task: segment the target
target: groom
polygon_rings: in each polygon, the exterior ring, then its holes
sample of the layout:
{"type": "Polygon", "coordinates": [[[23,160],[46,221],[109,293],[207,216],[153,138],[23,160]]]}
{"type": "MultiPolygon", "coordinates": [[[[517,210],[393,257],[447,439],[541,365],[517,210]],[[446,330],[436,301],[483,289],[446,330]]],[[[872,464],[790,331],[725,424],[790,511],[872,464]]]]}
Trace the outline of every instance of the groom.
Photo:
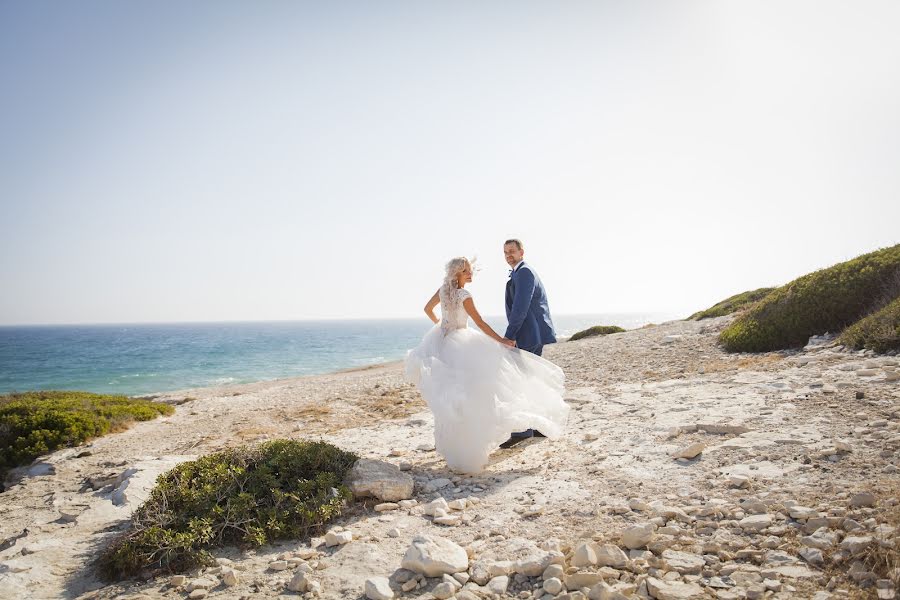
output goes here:
{"type": "MultiPolygon", "coordinates": [[[[544,344],[556,343],[555,332],[549,310],[547,294],[538,276],[524,261],[524,247],[519,239],[509,239],[503,244],[504,254],[507,264],[511,267],[510,278],[506,286],[505,301],[508,323],[505,338],[516,342],[518,348],[541,356],[544,344]]],[[[545,437],[538,431],[530,429],[525,431],[512,433],[510,439],[501,444],[500,448],[509,448],[526,439],[533,437],[545,437]]]]}

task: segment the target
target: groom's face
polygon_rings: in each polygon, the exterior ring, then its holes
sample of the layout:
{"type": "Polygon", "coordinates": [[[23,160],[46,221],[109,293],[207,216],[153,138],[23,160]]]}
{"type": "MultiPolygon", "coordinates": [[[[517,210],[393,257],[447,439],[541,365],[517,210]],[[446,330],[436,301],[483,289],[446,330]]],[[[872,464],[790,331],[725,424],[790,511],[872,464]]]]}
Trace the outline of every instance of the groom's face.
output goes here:
{"type": "Polygon", "coordinates": [[[506,263],[511,267],[513,267],[521,261],[524,255],[524,250],[519,248],[516,244],[510,243],[503,246],[506,263]]]}

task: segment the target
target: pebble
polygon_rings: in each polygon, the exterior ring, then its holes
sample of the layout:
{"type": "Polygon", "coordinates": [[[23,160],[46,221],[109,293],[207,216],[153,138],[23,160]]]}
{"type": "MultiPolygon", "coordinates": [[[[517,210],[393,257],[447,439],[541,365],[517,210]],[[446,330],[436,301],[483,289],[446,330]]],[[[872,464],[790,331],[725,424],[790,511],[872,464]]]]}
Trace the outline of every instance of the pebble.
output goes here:
{"type": "Polygon", "coordinates": [[[696,442],[676,452],[672,457],[677,458],[692,459],[701,454],[705,448],[705,444],[701,442],[696,442]]]}
{"type": "Polygon", "coordinates": [[[337,532],[333,530],[326,533],[325,538],[325,546],[330,547],[347,544],[353,540],[353,532],[348,530],[337,532]]]}

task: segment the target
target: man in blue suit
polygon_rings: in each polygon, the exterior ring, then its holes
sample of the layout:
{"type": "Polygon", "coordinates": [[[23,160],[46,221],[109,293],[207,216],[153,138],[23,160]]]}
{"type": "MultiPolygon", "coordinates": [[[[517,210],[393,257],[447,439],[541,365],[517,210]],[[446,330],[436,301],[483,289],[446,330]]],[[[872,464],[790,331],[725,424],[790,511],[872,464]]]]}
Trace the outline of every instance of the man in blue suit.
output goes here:
{"type": "MultiPolygon", "coordinates": [[[[508,325],[504,338],[515,341],[518,348],[541,356],[544,344],[556,343],[556,336],[549,309],[547,294],[538,276],[524,261],[524,247],[519,239],[509,239],[504,244],[504,255],[507,263],[511,267],[510,278],[506,286],[505,302],[508,325]]],[[[507,448],[531,437],[545,437],[538,431],[530,429],[523,432],[516,432],[500,447],[507,448]]]]}

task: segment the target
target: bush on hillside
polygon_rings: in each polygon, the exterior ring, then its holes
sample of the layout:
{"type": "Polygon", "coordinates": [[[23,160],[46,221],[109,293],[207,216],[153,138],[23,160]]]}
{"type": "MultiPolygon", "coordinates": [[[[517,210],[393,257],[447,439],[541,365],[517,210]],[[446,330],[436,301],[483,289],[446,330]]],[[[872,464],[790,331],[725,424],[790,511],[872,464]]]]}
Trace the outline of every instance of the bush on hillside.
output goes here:
{"type": "Polygon", "coordinates": [[[878,352],[885,352],[891,350],[900,350],[900,296],[880,310],[859,321],[845,330],[839,338],[839,342],[855,349],[868,349],[878,352]]]}
{"type": "Polygon", "coordinates": [[[11,394],[0,396],[0,481],[9,469],[28,464],[38,457],[64,447],[74,446],[107,433],[125,429],[132,421],[143,421],[174,413],[173,407],[145,399],[137,399],[120,396],[68,391],[39,391],[11,394]]]}
{"type": "Polygon", "coordinates": [[[755,290],[743,292],[730,297],[720,302],[705,310],[697,312],[689,317],[688,320],[699,320],[716,317],[724,316],[736,312],[749,306],[765,297],[776,288],[761,288],[755,290]]]}
{"type": "Polygon", "coordinates": [[[578,332],[569,337],[569,341],[574,341],[585,338],[601,335],[606,335],[614,333],[620,333],[626,330],[617,326],[595,326],[578,332]]]}
{"type": "Polygon", "coordinates": [[[726,350],[732,352],[761,352],[804,346],[810,336],[840,331],[872,312],[879,310],[900,294],[900,244],[866,254],[846,262],[805,275],[774,291],[749,309],[720,334],[720,341],[726,350]]]}
{"type": "Polygon", "coordinates": [[[300,539],[320,531],[323,525],[339,515],[352,493],[341,483],[357,459],[355,455],[323,442],[275,440],[256,446],[243,446],[218,452],[180,465],[160,476],[148,499],[133,515],[131,529],[113,542],[99,557],[98,566],[101,576],[110,580],[159,571],[177,572],[212,563],[208,548],[225,545],[256,547],[280,539],[300,539]]]}

